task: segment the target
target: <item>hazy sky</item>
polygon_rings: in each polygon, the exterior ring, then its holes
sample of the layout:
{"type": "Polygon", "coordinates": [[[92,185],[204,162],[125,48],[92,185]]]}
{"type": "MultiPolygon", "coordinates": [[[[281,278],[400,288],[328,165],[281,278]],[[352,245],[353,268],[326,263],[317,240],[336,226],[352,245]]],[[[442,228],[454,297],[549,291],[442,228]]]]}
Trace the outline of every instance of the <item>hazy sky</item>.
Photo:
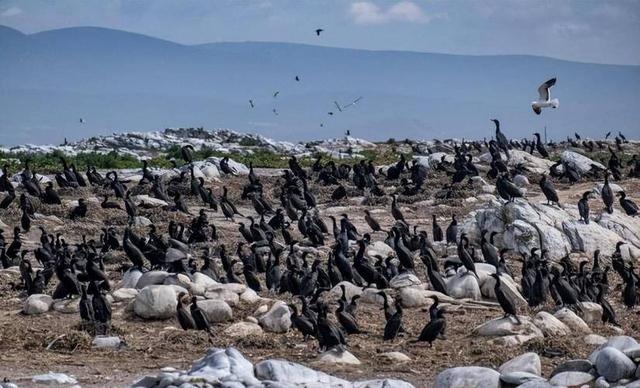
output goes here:
{"type": "Polygon", "coordinates": [[[410,1],[382,0],[357,1],[341,0],[0,0],[0,23],[28,33],[71,26],[100,26],[142,33],[186,44],[225,41],[243,41],[250,40],[295,42],[354,48],[407,50],[467,54],[530,54],[590,62],[640,65],[640,0],[616,0],[606,1],[584,0],[414,0],[410,1]],[[325,31],[319,39],[313,31],[324,27],[325,31]]]}

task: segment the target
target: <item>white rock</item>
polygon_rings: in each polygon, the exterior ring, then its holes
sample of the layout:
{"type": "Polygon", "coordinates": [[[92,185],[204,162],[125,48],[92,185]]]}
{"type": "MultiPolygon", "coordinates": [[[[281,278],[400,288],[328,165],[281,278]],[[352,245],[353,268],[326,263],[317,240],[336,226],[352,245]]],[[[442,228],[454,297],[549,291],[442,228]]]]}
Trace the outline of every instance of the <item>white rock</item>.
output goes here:
{"type": "Polygon", "coordinates": [[[353,388],[416,388],[411,384],[401,380],[391,379],[374,379],[376,380],[357,381],[353,383],[353,388]]]}
{"type": "Polygon", "coordinates": [[[496,371],[489,368],[473,366],[467,367],[458,367],[447,369],[441,372],[436,376],[433,388],[500,388],[500,374],[496,371]]]}
{"type": "Polygon", "coordinates": [[[541,374],[541,361],[539,356],[536,353],[530,352],[529,353],[525,353],[506,362],[500,366],[499,371],[502,374],[513,372],[525,372],[540,376],[541,374]]]}
{"type": "Polygon", "coordinates": [[[291,385],[293,387],[320,387],[324,386],[337,388],[342,387],[347,388],[351,386],[350,382],[329,375],[325,373],[314,370],[299,364],[283,360],[267,360],[259,362],[255,366],[255,373],[258,378],[264,381],[272,381],[278,383],[291,385]]]}
{"type": "Polygon", "coordinates": [[[163,284],[165,279],[169,276],[169,272],[164,271],[153,270],[143,273],[136,284],[135,288],[140,289],[150,285],[158,285],[163,284]]]}
{"type": "Polygon", "coordinates": [[[137,289],[133,288],[121,288],[119,289],[114,291],[112,294],[114,301],[119,302],[126,301],[134,299],[139,292],[137,289]]]}
{"type": "Polygon", "coordinates": [[[554,316],[549,313],[545,311],[539,311],[533,319],[533,323],[543,332],[544,336],[551,337],[567,335],[571,334],[571,329],[561,321],[554,316]]]}
{"type": "Polygon", "coordinates": [[[341,286],[345,286],[345,293],[347,300],[351,300],[353,296],[362,294],[362,289],[347,281],[342,281],[330,290],[330,294],[335,297],[340,297],[342,294],[341,286]]]}
{"type": "Polygon", "coordinates": [[[587,324],[571,310],[567,308],[562,308],[555,313],[554,316],[568,326],[571,330],[586,334],[591,333],[591,330],[587,324]]]}
{"type": "Polygon", "coordinates": [[[379,355],[379,357],[383,359],[388,362],[406,362],[411,361],[411,358],[405,354],[400,352],[387,352],[379,355]]]}
{"type": "Polygon", "coordinates": [[[398,275],[391,279],[388,285],[393,288],[399,288],[413,286],[418,286],[422,284],[421,280],[415,275],[409,272],[405,272],[398,275]]]}
{"type": "Polygon", "coordinates": [[[212,289],[206,290],[204,295],[208,299],[222,300],[231,306],[234,306],[238,304],[240,299],[238,294],[228,289],[222,288],[212,289]]]}
{"type": "Polygon", "coordinates": [[[192,276],[192,282],[202,286],[206,289],[214,286],[219,283],[217,282],[208,276],[200,272],[195,272],[192,276]]]}
{"type": "Polygon", "coordinates": [[[260,324],[265,331],[279,333],[287,332],[291,326],[291,321],[290,317],[291,313],[288,306],[284,302],[278,301],[270,308],[270,310],[261,317],[259,319],[260,324]]]}
{"type": "Polygon", "coordinates": [[[598,374],[604,377],[608,382],[615,382],[621,379],[629,378],[633,376],[637,367],[632,360],[619,350],[612,347],[606,347],[598,353],[595,364],[598,374]]]}
{"type": "Polygon", "coordinates": [[[151,285],[143,288],[135,298],[133,307],[136,315],[142,318],[149,319],[167,319],[175,316],[177,304],[177,296],[173,286],[163,285],[151,285]]]}
{"type": "Polygon", "coordinates": [[[247,287],[245,284],[233,283],[225,283],[227,284],[219,283],[215,283],[217,284],[207,286],[207,291],[211,291],[224,290],[235,293],[239,295],[246,291],[247,287]]]}
{"type": "Polygon", "coordinates": [[[142,203],[152,206],[157,207],[162,207],[170,205],[165,201],[154,197],[151,197],[147,195],[138,195],[136,196],[131,196],[134,202],[138,207],[142,203]]]}
{"type": "Polygon", "coordinates": [[[430,306],[434,301],[428,297],[432,296],[437,296],[441,302],[450,302],[454,299],[450,297],[435,291],[428,290],[411,287],[405,287],[399,290],[399,296],[401,300],[402,306],[408,308],[412,308],[430,306]]]}
{"type": "Polygon", "coordinates": [[[360,365],[361,363],[355,356],[346,350],[339,350],[334,348],[324,352],[325,353],[320,354],[316,362],[318,363],[329,364],[356,365],[360,365]]]}
{"type": "Polygon", "coordinates": [[[603,310],[601,306],[597,303],[591,302],[582,302],[580,309],[580,315],[582,319],[583,319],[585,323],[595,323],[601,321],[602,314],[603,310]]]}
{"type": "Polygon", "coordinates": [[[603,170],[607,168],[604,165],[576,152],[566,150],[560,155],[560,159],[578,170],[581,174],[591,171],[591,165],[594,165],[603,170]]]}
{"type": "Polygon", "coordinates": [[[230,306],[226,302],[219,300],[208,299],[197,302],[200,308],[206,315],[210,323],[218,323],[225,322],[232,319],[233,314],[230,306]]]}
{"type": "Polygon", "coordinates": [[[72,376],[67,375],[63,373],[48,372],[47,374],[36,375],[32,377],[32,381],[37,384],[53,385],[56,384],[76,384],[77,380],[72,376]]]}
{"type": "Polygon", "coordinates": [[[142,227],[151,225],[153,223],[150,219],[143,216],[136,216],[133,221],[133,225],[137,227],[142,227]]]}
{"type": "Polygon", "coordinates": [[[557,386],[574,387],[580,387],[591,382],[595,380],[595,377],[589,373],[572,371],[558,373],[552,377],[549,382],[553,385],[557,386]]]}
{"type": "Polygon", "coordinates": [[[607,340],[605,337],[595,334],[589,334],[585,336],[584,335],[583,340],[584,342],[589,345],[599,346],[607,342],[607,340]]]}
{"type": "Polygon", "coordinates": [[[241,301],[248,304],[254,304],[260,302],[261,298],[253,289],[249,288],[248,288],[241,294],[240,295],[240,301],[241,301]]]}
{"type": "Polygon", "coordinates": [[[231,325],[224,330],[224,334],[231,337],[236,338],[242,338],[250,336],[258,336],[263,334],[262,328],[257,324],[249,322],[238,322],[231,325]]]}
{"type": "Polygon", "coordinates": [[[544,337],[542,331],[536,327],[528,317],[523,316],[519,316],[521,322],[520,326],[516,323],[513,317],[500,318],[489,321],[473,329],[473,334],[480,336],[499,337],[493,342],[502,345],[515,345],[524,343],[532,339],[544,337]]]}
{"type": "Polygon", "coordinates": [[[53,310],[65,314],[77,314],[79,311],[79,304],[80,298],[75,298],[73,299],[68,299],[54,300],[53,306],[53,310]]]}
{"type": "Polygon", "coordinates": [[[476,300],[480,300],[482,296],[477,279],[473,273],[460,272],[462,273],[457,273],[452,277],[445,279],[447,287],[447,292],[449,296],[457,299],[466,298],[476,300]]]}
{"type": "Polygon", "coordinates": [[[195,382],[203,380],[212,384],[219,384],[220,381],[226,381],[228,385],[231,382],[239,382],[247,386],[260,386],[259,380],[255,378],[253,366],[249,361],[244,358],[240,352],[233,348],[221,349],[212,348],[207,352],[206,356],[194,363],[188,374],[179,376],[183,379],[187,381],[191,380],[195,382]]]}
{"type": "MultiPolygon", "coordinates": [[[[522,306],[527,306],[527,302],[525,298],[520,293],[516,284],[509,275],[503,274],[500,275],[501,283],[501,288],[503,292],[513,300],[516,301],[516,304],[522,306]]],[[[481,281],[481,292],[483,296],[488,298],[495,299],[495,286],[496,282],[495,278],[489,276],[483,281],[481,281]]]]}
{"type": "Polygon", "coordinates": [[[379,256],[384,258],[395,255],[395,251],[388,245],[382,241],[379,240],[374,242],[368,246],[366,252],[367,256],[374,257],[379,256]]]}
{"type": "Polygon", "coordinates": [[[28,297],[24,302],[22,312],[27,315],[32,315],[41,314],[47,312],[52,308],[53,304],[53,300],[50,295],[40,294],[33,294],[28,297]]]}
{"type": "Polygon", "coordinates": [[[123,275],[120,287],[123,288],[136,288],[138,282],[142,275],[141,271],[135,268],[130,268],[132,269],[127,270],[123,275]]]}
{"type": "Polygon", "coordinates": [[[100,335],[93,338],[92,346],[99,348],[118,348],[122,344],[122,340],[116,336],[104,336],[100,335]]]}

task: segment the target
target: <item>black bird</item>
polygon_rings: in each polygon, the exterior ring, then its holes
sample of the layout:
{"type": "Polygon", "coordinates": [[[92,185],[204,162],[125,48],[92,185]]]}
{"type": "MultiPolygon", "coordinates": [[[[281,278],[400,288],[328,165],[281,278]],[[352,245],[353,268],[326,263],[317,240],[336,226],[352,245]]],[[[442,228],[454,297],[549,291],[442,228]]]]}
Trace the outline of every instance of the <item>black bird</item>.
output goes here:
{"type": "Polygon", "coordinates": [[[625,275],[623,279],[625,284],[622,292],[622,296],[623,302],[628,309],[632,309],[636,305],[637,299],[636,281],[637,276],[634,272],[634,268],[632,263],[630,263],[629,268],[625,270],[625,275]]]}
{"type": "Polygon", "coordinates": [[[53,182],[49,181],[45,187],[45,190],[42,197],[42,201],[47,204],[61,204],[61,201],[59,195],[55,190],[53,187],[53,182]]]}
{"type": "Polygon", "coordinates": [[[467,271],[468,272],[473,272],[477,277],[478,275],[476,271],[474,260],[468,250],[469,241],[465,233],[462,233],[459,240],[457,248],[459,258],[461,262],[467,271]]]}
{"type": "Polygon", "coordinates": [[[187,294],[185,292],[181,292],[178,296],[177,303],[177,318],[183,330],[196,330],[196,325],[193,318],[191,314],[184,304],[184,298],[187,294]]]}
{"type": "Polygon", "coordinates": [[[78,218],[82,218],[86,216],[88,208],[84,198],[80,198],[79,200],[78,198],[78,205],[72,209],[71,213],[70,214],[70,220],[74,220],[78,218]]]}
{"type": "Polygon", "coordinates": [[[602,199],[606,210],[609,214],[613,213],[613,209],[614,197],[613,191],[609,183],[609,175],[608,170],[605,176],[605,180],[604,185],[601,192],[602,199]]]}
{"type": "Polygon", "coordinates": [[[430,347],[432,347],[432,343],[441,335],[446,325],[444,314],[444,310],[441,308],[436,310],[434,314],[430,313],[430,321],[424,326],[418,339],[412,342],[428,342],[430,347]]]}
{"type": "Polygon", "coordinates": [[[400,298],[398,298],[395,303],[396,312],[387,320],[384,331],[383,340],[386,341],[395,339],[398,334],[401,330],[402,326],[403,311],[400,298]]]}
{"type": "Polygon", "coordinates": [[[339,306],[335,313],[338,321],[347,334],[360,334],[365,332],[361,331],[359,325],[354,316],[349,313],[345,311],[346,303],[342,298],[339,302],[339,306]]]}
{"type": "Polygon", "coordinates": [[[449,225],[446,230],[446,238],[447,244],[454,244],[457,242],[458,226],[457,220],[455,214],[453,214],[451,223],[449,225]]]}
{"type": "Polygon", "coordinates": [[[519,326],[521,322],[517,315],[516,305],[514,300],[502,290],[499,272],[490,274],[490,276],[494,278],[496,282],[494,287],[494,291],[499,304],[505,313],[505,317],[513,316],[519,326]]]}
{"type": "Polygon", "coordinates": [[[379,222],[371,215],[369,210],[366,209],[364,210],[365,214],[365,220],[369,226],[374,232],[383,231],[380,226],[379,222]]]}
{"type": "Polygon", "coordinates": [[[496,128],[495,133],[496,141],[498,145],[498,147],[504,151],[508,159],[509,157],[510,159],[509,148],[509,142],[503,132],[501,132],[500,127],[500,123],[497,119],[493,119],[490,121],[494,122],[496,128]]]}
{"type": "Polygon", "coordinates": [[[589,219],[590,215],[589,214],[590,210],[588,202],[591,194],[592,193],[588,191],[583,193],[582,197],[578,202],[578,208],[580,216],[580,218],[585,224],[589,224],[589,219]]]}
{"type": "Polygon", "coordinates": [[[180,148],[181,155],[184,161],[188,164],[192,163],[193,161],[193,152],[195,152],[195,150],[193,146],[189,144],[184,146],[180,148]]]}
{"type": "Polygon", "coordinates": [[[534,133],[534,134],[536,138],[536,146],[535,144],[536,149],[541,155],[542,157],[547,158],[549,157],[549,154],[541,141],[539,133],[534,133]]]}
{"type": "Polygon", "coordinates": [[[602,320],[603,324],[610,323],[616,326],[621,327],[617,321],[616,313],[608,301],[604,297],[604,288],[602,284],[597,284],[598,292],[596,299],[596,302],[599,303],[603,310],[602,315],[602,320]]]}
{"type": "Polygon", "coordinates": [[[192,296],[190,309],[191,315],[195,324],[197,330],[207,331],[211,335],[213,334],[211,328],[210,324],[206,315],[197,305],[197,296],[192,296]]]}
{"type": "Polygon", "coordinates": [[[391,212],[391,213],[395,220],[399,220],[405,222],[404,216],[403,215],[397,203],[397,197],[396,195],[392,195],[391,212]]]}
{"type": "Polygon", "coordinates": [[[432,226],[433,240],[434,242],[438,241],[438,242],[443,240],[443,233],[441,228],[438,224],[434,213],[432,216],[432,226]]]}
{"type": "Polygon", "coordinates": [[[619,202],[622,208],[623,208],[627,215],[631,216],[635,216],[638,215],[638,206],[631,200],[627,198],[626,199],[626,194],[624,191],[620,191],[617,195],[620,197],[619,202]]]}
{"type": "Polygon", "coordinates": [[[296,307],[293,303],[288,305],[292,312],[291,315],[291,320],[292,326],[298,330],[303,336],[303,340],[306,341],[310,337],[316,335],[316,328],[314,323],[309,318],[304,315],[299,315],[296,307]]]}
{"type": "Polygon", "coordinates": [[[332,201],[338,201],[342,199],[347,197],[347,193],[345,187],[342,185],[338,185],[338,187],[332,192],[331,197],[332,201]]]}
{"type": "Polygon", "coordinates": [[[109,195],[104,194],[104,199],[101,203],[101,207],[104,209],[122,209],[120,205],[121,204],[119,204],[115,202],[109,202],[108,199],[109,199],[109,195]]]}
{"type": "Polygon", "coordinates": [[[541,189],[547,200],[547,205],[554,203],[560,207],[558,195],[553,184],[544,173],[541,177],[539,184],[541,189]]]}
{"type": "Polygon", "coordinates": [[[324,30],[320,28],[319,28],[315,30],[316,35],[319,36],[320,36],[321,32],[325,31],[324,30]]]}
{"type": "Polygon", "coordinates": [[[93,306],[87,295],[87,287],[84,283],[81,286],[81,296],[79,304],[79,311],[81,319],[86,322],[94,322],[94,315],[93,306]]]}
{"type": "Polygon", "coordinates": [[[100,334],[106,334],[109,324],[110,320],[111,322],[112,311],[110,303],[106,297],[106,291],[99,286],[97,282],[92,282],[93,288],[94,289],[92,301],[92,305],[94,314],[94,318],[96,323],[96,331],[100,334]]]}

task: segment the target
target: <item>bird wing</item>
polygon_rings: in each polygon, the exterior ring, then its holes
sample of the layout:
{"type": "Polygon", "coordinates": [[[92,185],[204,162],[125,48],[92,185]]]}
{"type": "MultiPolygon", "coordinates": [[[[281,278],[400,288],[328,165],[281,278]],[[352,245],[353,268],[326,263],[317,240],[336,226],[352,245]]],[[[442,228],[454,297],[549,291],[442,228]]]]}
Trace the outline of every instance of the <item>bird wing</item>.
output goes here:
{"type": "Polygon", "coordinates": [[[552,78],[540,85],[538,89],[539,97],[540,101],[548,101],[550,98],[550,88],[555,85],[556,81],[556,78],[552,78]]]}
{"type": "Polygon", "coordinates": [[[541,108],[536,106],[532,106],[532,108],[535,113],[535,114],[540,115],[542,111],[542,109],[541,108]]]}
{"type": "Polygon", "coordinates": [[[340,105],[337,101],[334,101],[334,103],[337,108],[341,113],[342,111],[342,107],[340,105]]]}

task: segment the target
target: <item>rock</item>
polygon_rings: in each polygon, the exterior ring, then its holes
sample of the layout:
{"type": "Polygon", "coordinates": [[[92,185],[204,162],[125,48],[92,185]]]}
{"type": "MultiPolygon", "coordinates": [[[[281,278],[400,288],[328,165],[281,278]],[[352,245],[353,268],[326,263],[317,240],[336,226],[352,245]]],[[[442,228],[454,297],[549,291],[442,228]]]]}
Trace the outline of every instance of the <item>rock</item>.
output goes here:
{"type": "Polygon", "coordinates": [[[524,383],[518,386],[517,388],[554,388],[554,386],[553,386],[546,381],[542,380],[532,380],[524,383]]]}
{"type": "Polygon", "coordinates": [[[220,283],[216,283],[216,284],[209,286],[207,286],[207,291],[225,290],[231,292],[235,293],[239,295],[246,291],[247,287],[246,285],[237,283],[225,283],[227,284],[220,283]]]}
{"type": "Polygon", "coordinates": [[[136,284],[135,288],[140,289],[150,285],[159,285],[163,284],[165,280],[169,275],[169,272],[164,271],[153,270],[143,273],[136,284]]]}
{"type": "Polygon", "coordinates": [[[77,383],[77,380],[72,376],[67,375],[63,373],[48,372],[47,374],[36,375],[32,377],[32,381],[37,384],[53,385],[56,384],[68,384],[72,385],[77,383]]]}
{"type": "Polygon", "coordinates": [[[253,314],[257,316],[261,315],[269,311],[269,306],[265,304],[263,304],[256,309],[253,314]]]}
{"type": "Polygon", "coordinates": [[[405,354],[400,352],[387,352],[379,355],[379,357],[385,360],[385,361],[394,363],[397,362],[406,362],[411,361],[411,358],[405,354]]]}
{"type": "Polygon", "coordinates": [[[138,207],[141,203],[155,207],[164,207],[169,205],[166,201],[153,197],[151,197],[147,195],[139,195],[135,196],[131,196],[134,202],[138,207]]]}
{"type": "Polygon", "coordinates": [[[551,377],[563,372],[582,372],[587,373],[592,370],[593,364],[589,360],[583,359],[577,359],[575,360],[569,360],[562,363],[555,368],[551,374],[551,377]]]}
{"type": "Polygon", "coordinates": [[[412,273],[407,272],[399,274],[390,280],[389,285],[392,288],[399,288],[413,286],[418,286],[422,284],[421,280],[415,275],[412,273]]]}
{"type": "MultiPolygon", "coordinates": [[[[183,274],[170,274],[169,276],[165,277],[165,278],[162,284],[169,285],[176,285],[182,287],[186,289],[190,289],[192,284],[191,279],[187,276],[183,274]]],[[[170,248],[168,249],[172,249],[174,248],[170,248]]]]}
{"type": "Polygon", "coordinates": [[[536,353],[530,352],[521,355],[512,359],[501,365],[498,371],[502,374],[513,372],[525,372],[540,376],[541,374],[541,361],[539,356],[536,353]]]}
{"type": "Polygon", "coordinates": [[[34,315],[41,314],[47,312],[52,308],[53,304],[53,300],[50,295],[40,294],[31,294],[24,302],[22,312],[27,315],[34,315]]]}
{"type": "Polygon", "coordinates": [[[589,345],[593,345],[598,346],[603,344],[608,340],[604,337],[596,334],[589,334],[585,336],[584,335],[583,340],[584,342],[589,345]]]}
{"type": "Polygon", "coordinates": [[[609,338],[606,342],[601,345],[594,351],[590,354],[588,358],[591,362],[595,364],[599,351],[607,347],[612,347],[623,352],[628,349],[634,347],[639,344],[633,337],[621,335],[619,336],[614,336],[609,338]]]}
{"type": "Polygon", "coordinates": [[[53,304],[53,310],[65,314],[77,314],[79,311],[79,306],[80,298],[75,298],[73,299],[67,299],[55,300],[53,304]]]}
{"type": "Polygon", "coordinates": [[[496,371],[489,368],[473,366],[466,367],[456,367],[447,369],[441,372],[436,376],[435,381],[432,387],[437,388],[496,388],[500,387],[500,374],[496,371]]]}
{"type": "Polygon", "coordinates": [[[213,348],[208,350],[207,354],[202,359],[195,361],[188,373],[180,376],[184,381],[201,381],[203,380],[212,384],[218,385],[220,381],[233,382],[238,382],[248,386],[260,386],[260,381],[255,377],[253,365],[247,360],[235,348],[221,349],[213,348]]]}
{"type": "Polygon", "coordinates": [[[192,276],[192,282],[196,284],[200,285],[207,289],[214,286],[219,283],[214,280],[208,276],[200,272],[195,272],[192,276]]]}
{"type": "Polygon", "coordinates": [[[92,346],[99,348],[119,348],[123,342],[119,337],[115,336],[105,336],[99,335],[94,338],[92,342],[92,346]]]}
{"type": "Polygon", "coordinates": [[[352,354],[346,350],[339,350],[335,348],[324,352],[325,353],[320,354],[316,362],[324,364],[331,364],[354,365],[359,365],[362,363],[352,354]]]}
{"type": "Polygon", "coordinates": [[[262,328],[257,324],[249,322],[238,322],[231,325],[224,330],[224,334],[230,337],[235,338],[242,338],[250,336],[258,336],[263,334],[262,328]]]}
{"type": "Polygon", "coordinates": [[[579,372],[569,371],[559,373],[553,376],[549,381],[552,385],[560,386],[564,386],[569,388],[574,387],[580,387],[591,382],[595,380],[594,376],[588,373],[584,372],[579,372]]]}
{"type": "Polygon", "coordinates": [[[524,188],[530,185],[530,183],[527,177],[523,175],[519,174],[513,177],[513,183],[517,186],[521,188],[524,188]]]}
{"type": "Polygon", "coordinates": [[[151,220],[143,216],[136,216],[133,221],[133,225],[137,227],[142,227],[152,225],[153,223],[151,220]]]}
{"type": "Polygon", "coordinates": [[[238,294],[228,289],[222,288],[218,288],[213,290],[209,290],[205,292],[204,296],[208,299],[220,300],[225,302],[231,306],[236,306],[239,302],[240,298],[238,294]]]}
{"type": "Polygon", "coordinates": [[[133,307],[136,315],[142,318],[149,319],[166,319],[174,317],[176,313],[177,301],[177,296],[173,286],[163,285],[150,285],[143,288],[135,298],[133,307]]]}
{"type": "Polygon", "coordinates": [[[342,281],[335,286],[331,289],[330,294],[335,297],[339,297],[343,294],[340,286],[345,286],[345,292],[346,298],[350,301],[353,296],[362,294],[362,289],[347,281],[342,281]]]}
{"type": "Polygon", "coordinates": [[[416,388],[411,384],[401,380],[391,379],[375,379],[377,380],[358,381],[353,383],[353,388],[416,388]]]}
{"type": "Polygon", "coordinates": [[[121,288],[117,290],[116,290],[111,294],[116,302],[128,301],[134,299],[139,292],[137,289],[133,288],[121,288]]]}
{"type": "Polygon", "coordinates": [[[474,274],[461,273],[457,273],[452,277],[445,279],[447,287],[447,293],[452,297],[457,299],[466,298],[476,300],[480,300],[482,296],[478,282],[474,274]]]}
{"type": "Polygon", "coordinates": [[[561,160],[566,163],[577,169],[581,174],[591,171],[591,166],[594,165],[599,169],[605,170],[606,168],[604,165],[576,152],[565,150],[560,156],[561,160]]]}
{"type": "Polygon", "coordinates": [[[319,371],[314,370],[299,364],[283,360],[268,360],[259,362],[255,366],[255,374],[258,379],[265,381],[272,381],[278,383],[287,384],[292,387],[319,387],[323,386],[332,387],[348,387],[351,385],[348,381],[340,379],[319,371]]]}
{"type": "MultiPolygon", "coordinates": [[[[366,288],[362,293],[359,302],[363,303],[374,304],[382,306],[384,304],[384,300],[382,296],[377,293],[381,291],[374,288],[366,288]]],[[[387,298],[390,305],[393,305],[394,301],[393,297],[388,296],[387,298]]]]}
{"type": "Polygon", "coordinates": [[[606,380],[604,377],[598,377],[595,382],[594,387],[595,388],[606,388],[610,387],[610,385],[606,380]]]}
{"type": "Polygon", "coordinates": [[[545,311],[539,311],[533,319],[533,323],[543,332],[544,336],[550,337],[557,336],[569,335],[571,331],[568,326],[554,316],[549,313],[545,311]]]}
{"type": "Polygon", "coordinates": [[[137,284],[139,280],[142,275],[141,271],[135,268],[131,268],[124,273],[122,279],[120,286],[122,288],[136,288],[137,284]]]}
{"type": "Polygon", "coordinates": [[[270,332],[281,333],[287,332],[291,326],[290,315],[291,313],[288,306],[284,302],[278,301],[270,308],[270,310],[258,319],[263,329],[270,332]]]}
{"type": "Polygon", "coordinates": [[[435,291],[428,290],[411,287],[405,287],[400,289],[399,296],[403,307],[412,308],[429,306],[434,302],[429,296],[437,296],[440,302],[450,302],[454,300],[451,297],[435,291]]]}
{"type": "Polygon", "coordinates": [[[248,288],[241,294],[240,295],[240,301],[241,301],[248,304],[254,304],[260,302],[261,298],[253,289],[249,288],[248,288]]]}
{"type": "Polygon", "coordinates": [[[585,323],[593,323],[602,321],[601,320],[603,308],[597,303],[591,302],[582,302],[580,309],[580,315],[582,319],[583,319],[585,323]]]}
{"type": "Polygon", "coordinates": [[[210,323],[218,323],[225,322],[232,319],[233,314],[230,306],[226,302],[219,300],[208,299],[197,302],[200,308],[206,315],[210,323]]]}
{"type": "Polygon", "coordinates": [[[541,330],[536,327],[528,317],[524,316],[519,316],[521,324],[516,323],[514,317],[506,317],[493,319],[473,329],[472,334],[480,336],[498,337],[507,336],[520,336],[525,340],[544,337],[541,330]]]}
{"type": "MultiPolygon", "coordinates": [[[[518,287],[511,277],[505,274],[500,275],[501,281],[501,288],[505,294],[511,298],[516,301],[517,305],[523,306],[527,306],[527,301],[521,294],[518,290],[518,287]]],[[[495,299],[495,287],[496,281],[492,276],[487,276],[485,279],[480,281],[481,285],[481,292],[483,296],[488,298],[495,299]]]]}
{"type": "Polygon", "coordinates": [[[366,252],[367,256],[374,257],[374,258],[378,256],[385,258],[389,256],[395,255],[395,251],[387,244],[379,240],[374,242],[368,246],[366,252]]]}
{"type": "Polygon", "coordinates": [[[637,363],[640,362],[640,345],[637,345],[632,347],[625,349],[623,353],[632,360],[637,363]]]}
{"type": "Polygon", "coordinates": [[[533,381],[538,382],[546,382],[545,379],[538,375],[526,372],[518,371],[513,372],[502,373],[500,377],[501,381],[507,384],[515,386],[519,386],[525,383],[533,381]]]}
{"type": "Polygon", "coordinates": [[[612,347],[606,347],[599,352],[595,363],[596,369],[599,375],[605,377],[606,380],[610,382],[615,382],[621,379],[632,377],[634,375],[636,368],[635,363],[619,350],[612,347]]]}
{"type": "Polygon", "coordinates": [[[555,313],[554,316],[561,321],[566,325],[572,330],[581,333],[591,333],[591,330],[587,324],[571,310],[567,308],[562,308],[555,313]]]}

